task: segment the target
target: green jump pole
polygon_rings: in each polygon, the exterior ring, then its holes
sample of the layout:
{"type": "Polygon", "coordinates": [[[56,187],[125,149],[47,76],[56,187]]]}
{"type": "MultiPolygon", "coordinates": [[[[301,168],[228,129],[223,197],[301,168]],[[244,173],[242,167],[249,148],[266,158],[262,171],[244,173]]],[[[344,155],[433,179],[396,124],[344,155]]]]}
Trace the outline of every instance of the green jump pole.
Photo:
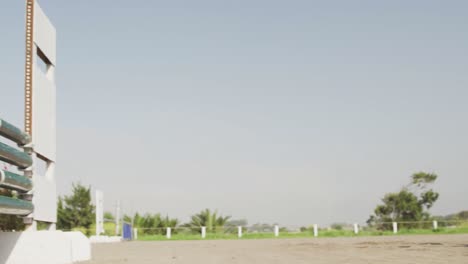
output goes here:
{"type": "Polygon", "coordinates": [[[14,190],[21,192],[27,192],[31,190],[33,186],[32,181],[32,180],[27,177],[3,170],[0,170],[0,187],[2,188],[14,190]]]}
{"type": "Polygon", "coordinates": [[[5,144],[0,142],[0,160],[22,168],[26,168],[31,166],[33,162],[32,157],[25,153],[16,149],[5,144]]]}
{"type": "Polygon", "coordinates": [[[25,133],[18,128],[11,124],[1,119],[0,120],[0,135],[13,141],[19,145],[23,146],[28,144],[31,143],[31,137],[26,133],[25,133]]]}
{"type": "Polygon", "coordinates": [[[33,204],[30,202],[18,199],[2,196],[0,196],[0,214],[16,215],[23,216],[29,215],[29,214],[33,212],[34,208],[33,204]]]}

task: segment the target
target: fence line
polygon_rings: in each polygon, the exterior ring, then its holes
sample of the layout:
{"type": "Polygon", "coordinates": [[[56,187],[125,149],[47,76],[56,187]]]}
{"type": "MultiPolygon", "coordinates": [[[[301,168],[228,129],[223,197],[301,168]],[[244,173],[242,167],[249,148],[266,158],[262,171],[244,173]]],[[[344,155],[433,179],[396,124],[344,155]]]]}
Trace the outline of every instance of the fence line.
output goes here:
{"type": "MultiPolygon", "coordinates": [[[[133,227],[131,228],[134,239],[142,238],[146,235],[153,236],[159,236],[171,239],[178,235],[187,235],[192,239],[197,236],[202,239],[217,237],[218,238],[228,237],[247,238],[257,235],[261,237],[275,237],[294,236],[294,234],[301,234],[305,237],[336,236],[360,235],[361,233],[368,234],[373,234],[376,232],[386,232],[396,234],[400,233],[401,229],[410,230],[430,230],[437,231],[441,229],[449,230],[456,226],[451,224],[466,225],[468,231],[468,220],[435,220],[433,221],[415,221],[387,222],[379,223],[380,226],[384,224],[389,225],[386,230],[379,229],[375,226],[373,227],[356,223],[343,225],[344,229],[333,229],[330,227],[322,227],[317,224],[314,224],[308,227],[296,228],[300,226],[283,226],[279,225],[267,226],[263,228],[255,225],[251,226],[220,226],[209,228],[210,227],[198,226],[190,227],[186,226],[158,227],[133,227]],[[421,228],[416,227],[410,228],[404,226],[404,224],[432,224],[421,228]],[[333,234],[336,230],[338,232],[333,234]]],[[[81,230],[90,231],[83,229],[81,230]]]]}
{"type": "MultiPolygon", "coordinates": [[[[286,227],[282,227],[278,225],[275,225],[268,228],[264,228],[263,230],[255,230],[256,226],[232,226],[216,227],[209,229],[203,226],[197,227],[169,227],[147,228],[135,228],[135,237],[138,237],[138,231],[145,231],[149,230],[162,231],[166,230],[166,238],[171,240],[173,233],[182,230],[191,231],[196,233],[200,233],[200,237],[204,240],[207,236],[207,234],[216,234],[219,232],[231,231],[228,233],[224,233],[234,235],[237,233],[237,238],[242,238],[246,233],[251,234],[270,234],[274,237],[280,237],[284,233],[292,233],[286,227]]],[[[443,223],[447,224],[452,223],[468,224],[468,221],[464,220],[456,220],[440,221],[434,220],[432,221],[416,221],[412,222],[408,221],[396,222],[385,222],[381,224],[391,224],[392,226],[391,231],[395,234],[399,234],[399,225],[404,224],[425,224],[432,223],[432,230],[436,230],[440,229],[439,224],[443,223]]],[[[327,232],[327,229],[320,229],[319,224],[314,224],[311,231],[309,227],[307,230],[312,232],[313,237],[319,237],[321,231],[327,232]]],[[[351,225],[352,229],[346,230],[358,235],[362,230],[362,226],[357,223],[351,225]]],[[[303,233],[307,233],[309,232],[299,231],[303,233]]],[[[370,227],[367,226],[366,229],[370,227]]]]}
{"type": "MultiPolygon", "coordinates": [[[[242,227],[244,229],[259,232],[263,230],[274,232],[276,226],[280,229],[286,229],[289,231],[300,230],[300,228],[307,228],[314,229],[314,227],[319,228],[321,227],[317,224],[314,224],[309,226],[293,225],[273,225],[263,228],[258,226],[252,225],[247,226],[245,225],[238,225],[215,226],[211,228],[213,230],[222,230],[231,229],[235,231],[238,227],[242,227]]],[[[468,225],[468,220],[434,220],[430,221],[395,221],[399,224],[431,224],[435,222],[439,223],[455,223],[460,224],[467,223],[468,225]]],[[[185,226],[164,226],[160,227],[139,227],[139,230],[164,230],[168,227],[173,229],[188,230],[201,230],[204,226],[195,226],[191,227],[185,226]]],[[[366,224],[353,223],[355,224],[344,224],[342,225],[348,227],[353,231],[355,226],[359,229],[363,227],[370,227],[366,224]]],[[[379,222],[377,225],[392,224],[396,222],[379,222]]],[[[209,232],[210,228],[206,227],[209,232]]],[[[325,226],[321,228],[326,228],[325,226]]]]}
{"type": "MultiPolygon", "coordinates": [[[[396,221],[400,224],[412,224],[433,223],[433,221],[436,221],[440,223],[468,223],[468,220],[429,220],[425,221],[396,221]]],[[[379,222],[379,224],[391,224],[395,222],[393,222],[379,222]]]]}

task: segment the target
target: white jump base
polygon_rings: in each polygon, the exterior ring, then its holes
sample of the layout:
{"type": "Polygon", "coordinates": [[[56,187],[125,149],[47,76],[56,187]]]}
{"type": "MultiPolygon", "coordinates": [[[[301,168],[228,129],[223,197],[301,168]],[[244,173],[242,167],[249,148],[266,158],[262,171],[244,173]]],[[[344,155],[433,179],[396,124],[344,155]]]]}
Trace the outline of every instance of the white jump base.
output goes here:
{"type": "Polygon", "coordinates": [[[81,261],[86,261],[91,259],[91,245],[89,239],[80,232],[44,231],[38,231],[36,232],[0,232],[0,263],[11,264],[35,264],[39,263],[56,264],[69,264],[81,261]]]}

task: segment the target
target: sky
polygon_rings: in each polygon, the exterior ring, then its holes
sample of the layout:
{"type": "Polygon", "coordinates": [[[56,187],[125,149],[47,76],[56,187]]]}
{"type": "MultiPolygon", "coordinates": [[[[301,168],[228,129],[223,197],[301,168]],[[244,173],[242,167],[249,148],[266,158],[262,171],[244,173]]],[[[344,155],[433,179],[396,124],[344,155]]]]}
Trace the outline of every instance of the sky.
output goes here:
{"type": "MultiPolygon", "coordinates": [[[[218,209],[220,213],[253,223],[261,222],[288,225],[330,224],[335,222],[364,223],[385,193],[397,191],[409,182],[411,173],[422,171],[438,173],[439,178],[434,186],[441,196],[432,210],[432,214],[446,214],[468,209],[468,124],[466,120],[468,109],[468,32],[467,1],[402,0],[386,1],[282,1],[268,0],[208,1],[85,0],[77,1],[41,0],[40,4],[58,30],[57,88],[58,92],[58,146],[57,181],[59,195],[70,194],[72,183],[77,182],[103,191],[106,210],[113,211],[117,200],[121,200],[123,213],[160,213],[185,220],[192,214],[205,208],[218,209]]],[[[0,5],[0,116],[19,126],[23,126],[24,60],[24,1],[3,1],[0,5]]]]}

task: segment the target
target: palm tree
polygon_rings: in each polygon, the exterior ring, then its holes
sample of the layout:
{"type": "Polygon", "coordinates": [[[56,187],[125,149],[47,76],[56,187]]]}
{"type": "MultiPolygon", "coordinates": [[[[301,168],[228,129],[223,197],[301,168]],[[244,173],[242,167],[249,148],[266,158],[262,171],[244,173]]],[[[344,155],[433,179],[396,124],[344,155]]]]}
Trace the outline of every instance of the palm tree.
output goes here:
{"type": "Polygon", "coordinates": [[[134,225],[142,230],[144,234],[159,235],[165,235],[167,232],[167,228],[170,227],[173,231],[173,233],[177,233],[175,229],[179,224],[179,220],[175,218],[170,218],[169,216],[163,217],[159,214],[145,214],[144,216],[140,216],[137,212],[134,217],[134,225]]]}
{"type": "Polygon", "coordinates": [[[199,213],[192,216],[190,222],[183,226],[190,228],[192,231],[201,232],[201,227],[205,226],[208,232],[216,232],[217,229],[224,227],[231,217],[227,216],[218,215],[217,209],[213,212],[209,209],[205,209],[199,213]]]}
{"type": "Polygon", "coordinates": [[[141,219],[139,222],[141,230],[142,229],[143,229],[143,233],[148,234],[154,235],[155,234],[161,234],[161,230],[159,230],[159,229],[161,225],[161,219],[160,214],[150,215],[152,214],[145,214],[141,219]]]}
{"type": "Polygon", "coordinates": [[[164,226],[163,233],[165,236],[167,232],[167,228],[171,228],[172,229],[172,233],[175,234],[177,233],[177,228],[179,224],[179,220],[176,218],[169,218],[169,216],[164,217],[166,218],[161,219],[161,224],[164,226]]]}

